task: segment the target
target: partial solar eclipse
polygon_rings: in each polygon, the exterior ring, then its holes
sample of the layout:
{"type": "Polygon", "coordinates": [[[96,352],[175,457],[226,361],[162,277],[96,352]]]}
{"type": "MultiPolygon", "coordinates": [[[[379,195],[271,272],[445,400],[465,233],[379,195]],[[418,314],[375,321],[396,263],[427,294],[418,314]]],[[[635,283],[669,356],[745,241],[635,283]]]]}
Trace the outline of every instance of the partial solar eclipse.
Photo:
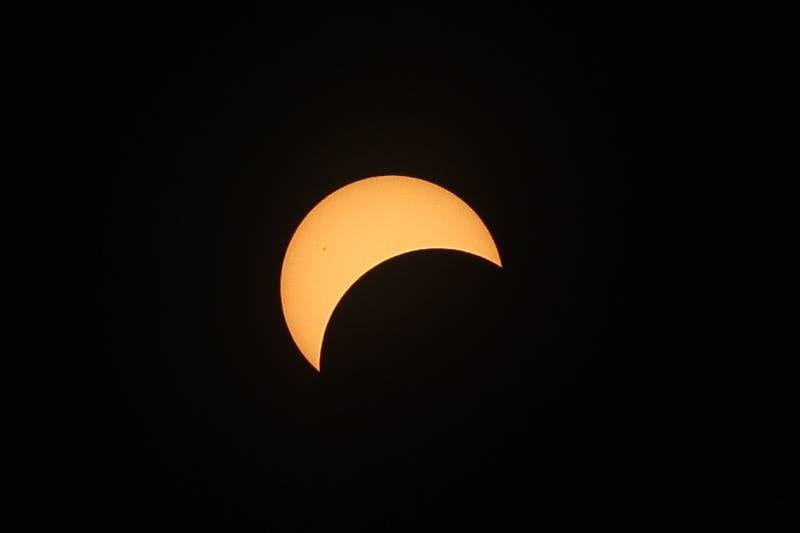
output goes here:
{"type": "Polygon", "coordinates": [[[482,258],[502,267],[498,251],[490,232],[475,211],[454,194],[439,186],[421,179],[402,176],[380,176],[359,180],[334,191],[315,206],[300,223],[287,248],[282,267],[280,285],[282,309],[290,334],[302,354],[319,372],[323,339],[330,318],[339,301],[354,283],[367,272],[384,261],[405,253],[427,249],[445,249],[462,251],[482,258]]]}

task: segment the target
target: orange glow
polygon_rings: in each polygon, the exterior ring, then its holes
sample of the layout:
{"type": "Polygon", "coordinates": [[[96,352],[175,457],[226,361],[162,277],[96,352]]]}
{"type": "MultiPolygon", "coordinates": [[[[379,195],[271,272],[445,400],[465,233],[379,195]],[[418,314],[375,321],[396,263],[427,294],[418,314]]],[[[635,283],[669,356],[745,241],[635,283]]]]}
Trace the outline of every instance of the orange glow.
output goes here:
{"type": "Polygon", "coordinates": [[[498,251],[490,233],[477,214],[464,202],[446,189],[421,179],[399,176],[381,176],[360,180],[343,187],[326,197],[312,209],[299,225],[287,248],[281,272],[281,300],[286,323],[297,346],[312,365],[319,371],[323,338],[329,320],[338,302],[358,279],[377,265],[395,256],[422,249],[450,249],[470,253],[502,266],[498,251]]]}

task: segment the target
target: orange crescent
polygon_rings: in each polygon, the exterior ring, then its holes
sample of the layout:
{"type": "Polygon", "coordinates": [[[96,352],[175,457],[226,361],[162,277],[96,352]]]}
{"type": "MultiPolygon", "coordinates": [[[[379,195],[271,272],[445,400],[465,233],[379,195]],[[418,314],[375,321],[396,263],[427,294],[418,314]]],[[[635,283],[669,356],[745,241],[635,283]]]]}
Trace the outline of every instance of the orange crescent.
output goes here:
{"type": "Polygon", "coordinates": [[[475,211],[450,191],[425,180],[402,176],[381,176],[363,179],[344,186],[327,196],[312,209],[301,222],[288,245],[281,270],[280,288],[283,313],[291,336],[302,354],[319,372],[323,339],[330,318],[339,301],[354,283],[367,272],[384,261],[405,253],[427,249],[444,249],[457,250],[478,256],[502,267],[498,251],[490,232],[475,211]]]}

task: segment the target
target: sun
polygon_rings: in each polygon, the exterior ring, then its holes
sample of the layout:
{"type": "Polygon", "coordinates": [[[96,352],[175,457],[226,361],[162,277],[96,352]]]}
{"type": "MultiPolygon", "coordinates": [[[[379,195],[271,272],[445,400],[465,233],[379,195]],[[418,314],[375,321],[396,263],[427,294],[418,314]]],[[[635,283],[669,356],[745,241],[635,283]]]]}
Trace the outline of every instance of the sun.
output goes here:
{"type": "Polygon", "coordinates": [[[342,187],[320,201],[301,222],[288,245],[281,270],[280,289],[283,312],[290,333],[299,350],[316,369],[320,369],[322,343],[327,325],[336,305],[353,284],[367,272],[384,261],[405,253],[427,249],[451,249],[473,254],[502,267],[498,250],[488,229],[472,208],[451,192],[428,181],[411,177],[390,175],[366,178],[342,187]]]}

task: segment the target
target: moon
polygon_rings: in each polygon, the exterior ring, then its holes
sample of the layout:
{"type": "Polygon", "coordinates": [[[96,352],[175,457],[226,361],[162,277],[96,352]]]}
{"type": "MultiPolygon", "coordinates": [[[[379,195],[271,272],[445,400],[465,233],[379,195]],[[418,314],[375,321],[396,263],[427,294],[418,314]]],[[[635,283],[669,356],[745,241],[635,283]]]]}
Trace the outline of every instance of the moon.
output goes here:
{"type": "Polygon", "coordinates": [[[329,320],[337,304],[355,282],[374,267],[396,256],[417,250],[434,249],[456,250],[477,256],[502,267],[498,249],[488,229],[472,208],[450,191],[423,179],[393,175],[361,179],[336,190],[318,203],[301,221],[287,247],[281,270],[280,290],[283,313],[290,333],[299,350],[316,370],[320,370],[322,342],[329,320]]]}

